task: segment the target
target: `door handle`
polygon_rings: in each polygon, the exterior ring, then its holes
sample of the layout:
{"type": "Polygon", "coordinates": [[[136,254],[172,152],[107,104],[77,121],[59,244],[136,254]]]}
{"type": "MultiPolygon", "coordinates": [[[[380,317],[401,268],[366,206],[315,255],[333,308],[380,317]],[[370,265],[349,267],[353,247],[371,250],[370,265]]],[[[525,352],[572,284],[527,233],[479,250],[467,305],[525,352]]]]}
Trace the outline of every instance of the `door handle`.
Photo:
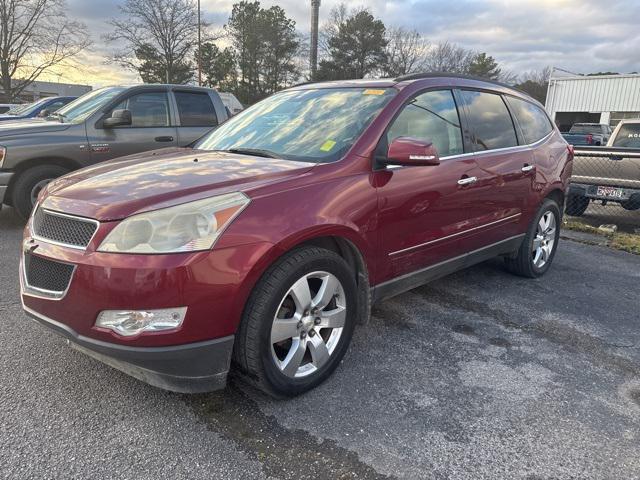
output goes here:
{"type": "Polygon", "coordinates": [[[468,177],[462,178],[461,179],[457,181],[458,185],[466,185],[474,183],[477,181],[477,177],[473,176],[472,177],[468,177]]]}
{"type": "Polygon", "coordinates": [[[155,137],[155,141],[158,142],[172,142],[174,138],[171,136],[157,136],[159,137],[155,137]]]}
{"type": "Polygon", "coordinates": [[[534,169],[534,166],[532,165],[525,164],[521,169],[522,172],[528,172],[534,169]]]}

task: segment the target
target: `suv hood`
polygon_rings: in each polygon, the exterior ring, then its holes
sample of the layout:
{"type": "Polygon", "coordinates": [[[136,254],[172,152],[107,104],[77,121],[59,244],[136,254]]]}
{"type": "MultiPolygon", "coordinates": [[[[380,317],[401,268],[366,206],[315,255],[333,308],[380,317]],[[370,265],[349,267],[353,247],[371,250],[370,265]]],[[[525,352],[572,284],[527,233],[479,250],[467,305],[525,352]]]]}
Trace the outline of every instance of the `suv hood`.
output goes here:
{"type": "Polygon", "coordinates": [[[170,148],[125,157],[79,170],[55,180],[49,184],[43,206],[49,209],[96,219],[100,221],[118,220],[131,215],[234,191],[245,192],[262,185],[302,174],[312,169],[314,165],[309,163],[182,148],[170,148]]]}
{"type": "Polygon", "coordinates": [[[29,118],[18,118],[12,116],[8,117],[16,121],[1,123],[0,126],[0,138],[10,136],[29,134],[39,134],[47,132],[62,131],[69,128],[70,124],[65,124],[55,121],[48,121],[43,119],[29,118]]]}

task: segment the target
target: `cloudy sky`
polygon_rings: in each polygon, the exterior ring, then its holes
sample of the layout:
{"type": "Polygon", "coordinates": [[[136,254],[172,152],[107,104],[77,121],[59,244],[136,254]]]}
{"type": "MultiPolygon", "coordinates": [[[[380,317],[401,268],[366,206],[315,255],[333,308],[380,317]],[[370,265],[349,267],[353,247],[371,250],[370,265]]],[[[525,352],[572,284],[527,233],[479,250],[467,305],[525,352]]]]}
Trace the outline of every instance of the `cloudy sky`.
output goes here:
{"type": "MultiPolygon", "coordinates": [[[[416,29],[432,42],[447,40],[490,54],[509,70],[517,73],[549,65],[580,73],[603,71],[615,71],[623,73],[640,70],[640,0],[370,0],[346,2],[351,5],[367,7],[388,26],[403,26],[416,29]]],[[[104,44],[100,37],[109,29],[105,19],[118,16],[118,6],[125,0],[68,0],[68,15],[86,23],[93,35],[94,47],[79,58],[77,68],[55,72],[48,79],[86,83],[94,86],[139,80],[136,74],[107,63],[106,59],[113,46],[104,44]]],[[[300,31],[307,34],[309,27],[309,0],[262,0],[264,6],[279,5],[295,20],[300,31]]],[[[221,28],[230,13],[233,0],[201,0],[205,18],[215,28],[221,28]]],[[[322,0],[321,21],[327,17],[329,12],[341,0],[322,0]]]]}

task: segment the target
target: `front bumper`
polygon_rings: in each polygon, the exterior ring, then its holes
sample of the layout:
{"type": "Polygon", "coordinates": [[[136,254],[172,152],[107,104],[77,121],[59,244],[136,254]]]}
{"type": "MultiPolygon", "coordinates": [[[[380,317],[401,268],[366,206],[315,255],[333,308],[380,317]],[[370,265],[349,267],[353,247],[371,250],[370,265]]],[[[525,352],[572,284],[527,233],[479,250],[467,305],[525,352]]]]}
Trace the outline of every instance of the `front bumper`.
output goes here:
{"type": "Polygon", "coordinates": [[[72,329],[64,324],[51,319],[24,306],[26,313],[41,324],[66,338],[73,348],[150,385],[167,390],[182,393],[202,393],[224,388],[229,369],[234,340],[233,335],[227,337],[191,344],[166,347],[132,347],[99,341],[80,335],[72,329]]]}
{"type": "Polygon", "coordinates": [[[11,179],[13,175],[13,172],[0,171],[0,209],[4,202],[6,194],[11,179]]]}
{"type": "Polygon", "coordinates": [[[151,385],[177,392],[201,392],[214,390],[224,386],[231,359],[234,337],[246,299],[256,278],[251,266],[271,248],[271,244],[260,242],[202,252],[165,255],[127,255],[97,252],[95,247],[109,231],[108,225],[103,225],[85,251],[51,243],[33,238],[29,223],[25,230],[23,261],[20,266],[21,297],[25,312],[40,323],[64,336],[73,347],[151,385]],[[167,332],[150,332],[123,338],[112,331],[95,327],[96,318],[102,310],[151,310],[176,307],[187,306],[187,313],[180,327],[167,332]],[[24,255],[41,257],[52,261],[74,265],[66,291],[53,296],[44,291],[35,291],[26,280],[24,255]]]}

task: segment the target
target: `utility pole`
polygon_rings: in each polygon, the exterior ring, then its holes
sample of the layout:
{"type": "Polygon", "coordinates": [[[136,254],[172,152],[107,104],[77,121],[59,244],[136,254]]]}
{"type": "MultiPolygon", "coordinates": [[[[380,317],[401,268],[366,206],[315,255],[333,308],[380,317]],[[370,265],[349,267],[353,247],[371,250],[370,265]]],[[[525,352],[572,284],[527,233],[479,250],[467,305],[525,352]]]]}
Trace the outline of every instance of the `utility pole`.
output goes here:
{"type": "Polygon", "coordinates": [[[202,76],[201,53],[201,19],[200,4],[200,0],[198,0],[197,4],[198,12],[198,51],[197,55],[198,69],[198,85],[202,87],[202,76]]]}
{"type": "Polygon", "coordinates": [[[318,40],[319,18],[319,11],[321,0],[311,0],[311,20],[310,53],[310,74],[311,80],[315,79],[317,71],[318,40]]]}

